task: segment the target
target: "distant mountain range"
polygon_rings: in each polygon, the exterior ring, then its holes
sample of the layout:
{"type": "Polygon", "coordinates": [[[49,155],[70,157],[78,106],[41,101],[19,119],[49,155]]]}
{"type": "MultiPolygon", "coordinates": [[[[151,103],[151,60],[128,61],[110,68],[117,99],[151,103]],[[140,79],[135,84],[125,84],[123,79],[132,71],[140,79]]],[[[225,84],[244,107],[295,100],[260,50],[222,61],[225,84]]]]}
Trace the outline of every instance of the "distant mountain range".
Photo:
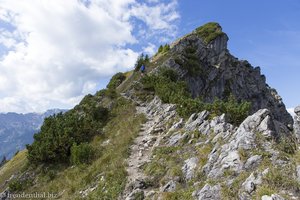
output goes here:
{"type": "Polygon", "coordinates": [[[66,112],[66,110],[58,109],[52,109],[42,113],[34,113],[20,114],[11,112],[7,113],[0,113],[0,161],[4,156],[9,159],[19,150],[24,149],[26,144],[31,144],[33,141],[33,135],[38,132],[45,118],[54,114],[62,112],[66,112]]]}

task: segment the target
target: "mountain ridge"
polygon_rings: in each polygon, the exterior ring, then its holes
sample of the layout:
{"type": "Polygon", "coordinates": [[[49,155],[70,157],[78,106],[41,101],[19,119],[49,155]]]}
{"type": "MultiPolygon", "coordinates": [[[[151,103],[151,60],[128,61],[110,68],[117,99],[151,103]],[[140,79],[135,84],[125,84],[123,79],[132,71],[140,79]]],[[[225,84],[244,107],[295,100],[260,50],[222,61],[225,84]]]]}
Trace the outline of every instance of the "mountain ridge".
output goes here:
{"type": "Polygon", "coordinates": [[[135,200],[146,199],[161,200],[184,199],[188,200],[251,199],[297,199],[300,195],[300,160],[299,141],[300,108],[295,109],[296,116],[294,122],[276,91],[268,86],[259,68],[254,68],[246,61],[240,61],[229,53],[227,46],[228,37],[218,23],[209,23],[202,26],[158,52],[150,60],[146,57],[140,56],[133,71],[114,75],[106,89],[99,91],[94,95],[88,95],[73,109],[66,113],[48,118],[39,133],[35,135],[35,141],[10,161],[0,168],[0,188],[5,200],[9,193],[47,191],[54,193],[61,199],[73,199],[77,198],[135,200]],[[146,65],[146,73],[140,73],[139,68],[142,64],[146,65]],[[22,160],[21,164],[13,165],[17,160],[22,160]],[[28,162],[32,164],[24,168],[28,162]]]}

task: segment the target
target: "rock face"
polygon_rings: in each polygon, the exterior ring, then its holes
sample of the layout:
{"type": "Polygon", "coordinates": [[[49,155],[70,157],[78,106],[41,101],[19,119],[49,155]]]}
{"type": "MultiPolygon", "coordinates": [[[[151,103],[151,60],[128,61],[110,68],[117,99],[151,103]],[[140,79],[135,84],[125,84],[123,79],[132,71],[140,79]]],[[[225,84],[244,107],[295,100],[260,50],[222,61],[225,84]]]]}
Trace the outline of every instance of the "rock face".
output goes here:
{"type": "Polygon", "coordinates": [[[192,158],[191,158],[185,161],[185,163],[183,167],[182,168],[183,173],[186,180],[189,180],[193,178],[195,169],[196,168],[199,161],[198,158],[194,157],[192,158]]]}
{"type": "MultiPolygon", "coordinates": [[[[218,152],[216,151],[208,156],[208,160],[207,164],[203,167],[203,171],[211,178],[217,178],[223,176],[225,171],[229,170],[236,173],[240,173],[244,169],[251,169],[260,163],[262,157],[258,155],[254,155],[248,158],[244,164],[241,160],[240,151],[249,151],[253,150],[257,148],[257,133],[259,133],[266,139],[271,140],[280,137],[279,130],[276,129],[274,121],[271,116],[271,112],[266,109],[263,109],[258,111],[254,114],[245,119],[235,132],[231,134],[226,143],[220,147],[220,151],[218,152]]],[[[225,129],[224,131],[218,134],[224,134],[225,129]]],[[[216,135],[215,137],[221,137],[216,135]]]]}
{"type": "Polygon", "coordinates": [[[294,130],[296,134],[299,141],[300,141],[300,106],[297,106],[294,111],[296,115],[294,118],[294,130]]]}
{"type": "Polygon", "coordinates": [[[266,108],[270,110],[275,119],[291,127],[293,124],[293,119],[286,110],[285,106],[282,101],[281,97],[277,94],[276,90],[271,88],[266,82],[265,76],[261,74],[260,67],[253,67],[246,61],[239,60],[230,54],[227,48],[228,37],[225,33],[221,34],[209,43],[206,44],[196,31],[177,41],[171,45],[171,54],[176,56],[171,57],[161,66],[167,66],[176,70],[187,83],[191,92],[194,97],[201,97],[207,102],[212,102],[216,97],[222,99],[226,98],[231,94],[240,100],[246,100],[252,103],[252,113],[253,113],[260,109],[266,108]]]}

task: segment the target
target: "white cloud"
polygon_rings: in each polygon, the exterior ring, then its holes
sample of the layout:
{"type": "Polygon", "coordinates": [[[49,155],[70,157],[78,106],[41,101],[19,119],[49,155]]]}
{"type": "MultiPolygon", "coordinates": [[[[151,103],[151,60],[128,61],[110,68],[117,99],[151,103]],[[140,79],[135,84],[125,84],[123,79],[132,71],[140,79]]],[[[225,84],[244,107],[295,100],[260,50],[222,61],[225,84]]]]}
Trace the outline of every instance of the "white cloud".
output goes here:
{"type": "Polygon", "coordinates": [[[158,0],[146,0],[150,3],[158,3],[160,1],[158,0]]]}
{"type": "Polygon", "coordinates": [[[0,9],[0,43],[9,49],[2,57],[0,61],[0,112],[13,111],[17,112],[42,111],[52,107],[73,107],[85,94],[95,92],[101,84],[101,80],[119,71],[131,70],[139,53],[139,51],[128,48],[129,44],[146,45],[139,48],[149,54],[154,51],[155,45],[149,41],[164,32],[167,38],[176,31],[176,26],[171,24],[179,17],[176,10],[176,0],[168,3],[141,3],[134,0],[95,0],[91,1],[85,0],[67,0],[63,1],[57,0],[46,0],[42,1],[30,0],[25,1],[11,0],[1,0],[0,9]],[[139,43],[139,23],[144,23],[145,31],[151,32],[151,36],[139,43]],[[1,27],[3,23],[8,24],[9,28],[1,27]],[[158,31],[156,35],[154,31],[158,31]]]}
{"type": "Polygon", "coordinates": [[[144,46],[143,51],[146,55],[147,54],[151,56],[154,55],[157,50],[157,48],[154,44],[150,43],[145,47],[144,46]]]}
{"type": "MultiPolygon", "coordinates": [[[[131,15],[145,22],[147,26],[151,27],[152,31],[159,31],[172,35],[177,32],[176,31],[176,26],[171,23],[172,22],[180,17],[178,13],[179,12],[176,12],[177,5],[177,1],[176,0],[172,0],[172,1],[166,4],[167,3],[163,3],[155,4],[159,6],[150,7],[145,4],[146,3],[136,4],[131,10],[131,15]]],[[[152,1],[150,2],[154,3],[157,1],[152,1]]],[[[151,31],[149,34],[153,34],[151,31]]]]}

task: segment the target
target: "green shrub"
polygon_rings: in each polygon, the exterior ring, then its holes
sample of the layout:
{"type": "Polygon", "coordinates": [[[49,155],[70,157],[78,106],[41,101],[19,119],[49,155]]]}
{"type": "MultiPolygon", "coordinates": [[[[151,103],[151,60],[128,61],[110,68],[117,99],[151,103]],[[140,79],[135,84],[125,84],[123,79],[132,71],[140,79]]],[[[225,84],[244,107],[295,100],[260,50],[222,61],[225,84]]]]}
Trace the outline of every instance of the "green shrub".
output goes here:
{"type": "Polygon", "coordinates": [[[202,66],[202,64],[198,57],[196,53],[196,48],[192,46],[190,46],[185,49],[185,50],[182,57],[176,57],[175,56],[174,61],[184,69],[187,70],[188,75],[193,76],[197,76],[201,74],[204,74],[204,70],[202,66]]]}
{"type": "Polygon", "coordinates": [[[196,29],[196,33],[201,37],[206,44],[210,43],[213,40],[219,36],[225,34],[222,31],[221,27],[218,23],[212,22],[210,22],[196,29]]]}
{"type": "Polygon", "coordinates": [[[239,125],[249,114],[251,106],[251,104],[250,103],[245,101],[239,102],[232,96],[230,96],[229,99],[225,100],[216,99],[213,103],[204,103],[201,99],[197,98],[198,99],[186,98],[182,98],[178,100],[180,105],[177,109],[178,113],[182,116],[185,117],[189,117],[191,114],[205,110],[210,111],[210,118],[212,118],[216,116],[220,116],[221,114],[225,113],[227,117],[227,121],[235,125],[239,125]]]}
{"type": "Polygon", "coordinates": [[[166,68],[162,68],[159,73],[159,75],[147,75],[143,77],[141,81],[145,90],[148,90],[155,91],[156,95],[160,97],[163,102],[167,103],[171,103],[175,101],[176,101],[177,97],[180,96],[189,96],[186,85],[183,81],[179,81],[177,73],[174,70],[166,68]]]}
{"type": "Polygon", "coordinates": [[[183,65],[183,60],[179,57],[178,56],[174,58],[175,63],[181,66],[183,65]]]}
{"type": "Polygon", "coordinates": [[[92,146],[86,143],[83,143],[78,145],[75,143],[74,143],[71,148],[71,162],[76,165],[82,164],[86,164],[90,163],[93,159],[95,154],[95,151],[92,146]]]}
{"type": "Polygon", "coordinates": [[[196,48],[191,46],[189,46],[185,48],[185,54],[188,55],[194,55],[195,52],[196,54],[196,48]]]}
{"type": "Polygon", "coordinates": [[[169,51],[170,49],[170,48],[169,44],[165,44],[164,46],[162,45],[161,44],[158,50],[158,53],[165,53],[169,51]]]}
{"type": "Polygon", "coordinates": [[[70,159],[71,147],[74,143],[78,144],[90,141],[94,135],[101,133],[101,128],[107,123],[109,116],[109,110],[100,105],[98,101],[98,96],[87,95],[80,103],[80,104],[70,111],[63,114],[61,113],[49,117],[45,119],[43,124],[39,133],[34,135],[34,141],[31,145],[27,145],[29,161],[34,164],[45,163],[67,163],[70,159]]]}
{"type": "Polygon", "coordinates": [[[163,51],[164,52],[168,52],[170,49],[170,45],[169,44],[165,44],[163,51]]]}
{"type": "Polygon", "coordinates": [[[12,192],[16,192],[21,191],[27,188],[31,185],[32,185],[32,179],[27,179],[21,180],[17,178],[16,178],[12,180],[11,180],[8,185],[10,191],[12,192]]]}
{"type": "Polygon", "coordinates": [[[136,200],[144,200],[144,192],[142,191],[138,191],[140,192],[136,192],[134,195],[133,199],[136,200]]]}
{"type": "Polygon", "coordinates": [[[9,184],[9,188],[12,192],[21,191],[23,188],[23,183],[17,179],[12,180],[9,184]]]}
{"type": "Polygon", "coordinates": [[[217,99],[211,104],[207,104],[206,106],[206,110],[209,110],[213,116],[218,116],[224,113],[227,115],[227,120],[231,123],[235,125],[239,125],[249,114],[251,108],[251,104],[250,102],[242,101],[241,102],[237,101],[233,95],[230,95],[228,99],[224,101],[217,99]]]}
{"type": "Polygon", "coordinates": [[[141,81],[143,85],[144,90],[154,91],[157,96],[165,103],[172,103],[177,104],[177,111],[180,116],[185,117],[189,117],[191,114],[205,110],[210,111],[211,117],[218,116],[225,113],[229,122],[233,124],[238,125],[247,117],[250,111],[251,105],[249,102],[243,101],[240,102],[235,99],[233,95],[230,95],[227,100],[223,100],[217,99],[212,103],[204,103],[200,98],[193,99],[188,91],[187,86],[185,82],[180,80],[178,75],[174,70],[167,68],[161,68],[157,75],[147,75],[143,77],[141,81]]]}
{"type": "Polygon", "coordinates": [[[93,119],[97,121],[107,122],[105,121],[107,121],[109,117],[109,113],[108,109],[107,109],[103,107],[99,107],[92,110],[93,119]]]}
{"type": "Polygon", "coordinates": [[[179,77],[177,73],[173,69],[167,68],[162,68],[160,71],[160,75],[173,82],[177,82],[179,79],[179,77]]]}
{"type": "Polygon", "coordinates": [[[113,75],[110,81],[107,86],[108,89],[116,89],[126,78],[126,77],[123,73],[119,72],[120,73],[115,73],[117,74],[113,75]]]}
{"type": "Polygon", "coordinates": [[[49,180],[53,180],[56,176],[56,172],[53,170],[49,170],[47,173],[47,175],[49,179],[49,180]]]}
{"type": "Polygon", "coordinates": [[[107,89],[102,89],[98,91],[95,93],[96,98],[97,97],[103,98],[105,96],[106,92],[107,89]]]}
{"type": "Polygon", "coordinates": [[[177,111],[179,115],[185,118],[189,117],[192,114],[196,112],[205,110],[206,106],[204,102],[203,102],[199,99],[185,98],[183,97],[178,99],[179,103],[180,106],[177,107],[177,111]]]}

